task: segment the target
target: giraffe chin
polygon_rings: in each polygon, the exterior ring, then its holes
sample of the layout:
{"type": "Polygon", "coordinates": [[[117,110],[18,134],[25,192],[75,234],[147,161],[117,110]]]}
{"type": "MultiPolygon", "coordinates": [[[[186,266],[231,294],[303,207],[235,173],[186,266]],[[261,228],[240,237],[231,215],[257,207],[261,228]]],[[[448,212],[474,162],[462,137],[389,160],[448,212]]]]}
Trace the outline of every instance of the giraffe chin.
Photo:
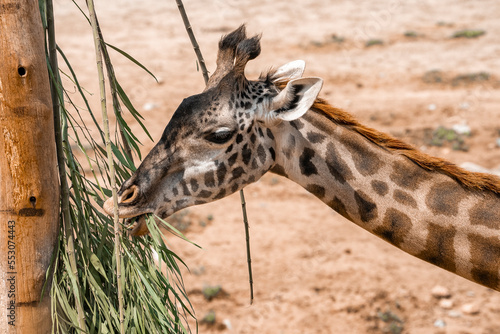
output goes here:
{"type": "Polygon", "coordinates": [[[147,226],[146,219],[146,214],[142,214],[142,215],[127,219],[126,222],[129,236],[130,235],[136,237],[140,237],[149,234],[149,230],[147,226]]]}

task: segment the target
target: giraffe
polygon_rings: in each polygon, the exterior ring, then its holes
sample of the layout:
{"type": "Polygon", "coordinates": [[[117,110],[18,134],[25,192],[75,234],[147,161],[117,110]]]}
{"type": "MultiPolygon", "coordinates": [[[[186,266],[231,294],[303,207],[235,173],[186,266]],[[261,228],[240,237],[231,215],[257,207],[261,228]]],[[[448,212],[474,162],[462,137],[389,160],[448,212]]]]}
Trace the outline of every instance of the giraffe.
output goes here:
{"type": "MultiPolygon", "coordinates": [[[[118,193],[118,213],[120,218],[128,218],[131,235],[146,234],[145,214],[152,213],[163,219],[188,206],[215,201],[236,192],[268,172],[276,173],[297,183],[344,217],[409,254],[487,287],[500,291],[500,179],[491,175],[466,171],[447,161],[427,155],[402,141],[360,124],[353,116],[318,97],[323,81],[316,77],[302,77],[305,67],[304,61],[294,61],[262,74],[258,80],[248,80],[244,74],[246,63],[260,54],[260,36],[247,38],[244,25],[220,39],[216,69],[203,92],[184,99],[175,112],[158,142],[145,158],[134,174],[123,183],[118,193]]],[[[108,214],[113,215],[113,201],[109,198],[102,207],[108,214]]]]}

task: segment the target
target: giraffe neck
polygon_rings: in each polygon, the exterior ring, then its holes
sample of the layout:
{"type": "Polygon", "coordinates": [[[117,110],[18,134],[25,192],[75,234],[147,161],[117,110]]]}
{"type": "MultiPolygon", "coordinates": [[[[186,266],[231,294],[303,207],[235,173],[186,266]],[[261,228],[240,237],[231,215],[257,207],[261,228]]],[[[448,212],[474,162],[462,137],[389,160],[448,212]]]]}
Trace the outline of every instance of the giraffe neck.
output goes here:
{"type": "Polygon", "coordinates": [[[453,178],[441,172],[426,170],[398,152],[382,148],[346,126],[339,125],[318,112],[310,110],[299,120],[279,125],[276,134],[276,163],[271,171],[284,176],[299,184],[337,212],[366,230],[380,237],[406,252],[461,276],[496,290],[500,291],[500,196],[490,191],[481,191],[464,186],[453,178]]]}

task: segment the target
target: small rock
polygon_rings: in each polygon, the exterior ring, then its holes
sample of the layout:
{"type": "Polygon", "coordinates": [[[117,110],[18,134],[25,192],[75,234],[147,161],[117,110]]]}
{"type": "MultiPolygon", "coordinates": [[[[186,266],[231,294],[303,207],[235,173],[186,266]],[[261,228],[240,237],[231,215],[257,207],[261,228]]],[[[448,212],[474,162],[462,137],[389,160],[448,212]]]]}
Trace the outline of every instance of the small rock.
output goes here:
{"type": "Polygon", "coordinates": [[[465,102],[464,102],[460,104],[460,108],[466,110],[470,108],[470,107],[469,103],[465,102]]]}
{"type": "Polygon", "coordinates": [[[225,327],[229,330],[231,330],[232,329],[232,325],[230,320],[228,319],[224,319],[222,322],[225,327]]]}
{"type": "Polygon", "coordinates": [[[448,288],[442,286],[436,285],[431,291],[432,296],[439,299],[443,298],[447,298],[451,297],[451,294],[448,288]]]}
{"type": "Polygon", "coordinates": [[[157,105],[153,103],[148,102],[143,105],[143,109],[146,111],[149,111],[154,109],[157,108],[157,105]]]}
{"type": "Polygon", "coordinates": [[[434,323],[434,326],[438,328],[442,328],[446,327],[446,325],[445,321],[441,319],[437,319],[434,323]]]}
{"type": "Polygon", "coordinates": [[[471,128],[466,124],[456,124],[452,126],[452,129],[458,134],[470,135],[471,131],[471,128]]]}
{"type": "Polygon", "coordinates": [[[497,137],[496,142],[497,147],[500,147],[500,138],[498,138],[497,137]]]}
{"type": "Polygon", "coordinates": [[[453,300],[449,299],[441,299],[439,303],[439,305],[441,308],[449,310],[450,309],[454,306],[454,304],[453,300]]]}
{"type": "Polygon", "coordinates": [[[433,111],[437,109],[437,108],[436,104],[431,104],[428,106],[428,110],[431,111],[433,111]]]}
{"type": "Polygon", "coordinates": [[[458,311],[454,310],[451,310],[448,312],[448,316],[454,318],[458,318],[462,316],[462,313],[458,311]]]}
{"type": "Polygon", "coordinates": [[[465,314],[472,315],[478,314],[480,311],[479,305],[475,303],[467,303],[469,304],[465,304],[461,307],[461,311],[465,314]]]}

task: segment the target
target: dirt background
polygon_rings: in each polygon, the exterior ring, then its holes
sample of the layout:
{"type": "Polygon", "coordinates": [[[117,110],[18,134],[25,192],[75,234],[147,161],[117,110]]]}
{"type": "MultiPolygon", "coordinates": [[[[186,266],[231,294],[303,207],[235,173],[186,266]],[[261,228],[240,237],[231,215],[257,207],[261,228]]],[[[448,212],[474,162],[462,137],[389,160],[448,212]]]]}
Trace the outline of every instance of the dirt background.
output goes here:
{"type": "MultiPolygon", "coordinates": [[[[201,320],[210,310],[215,313],[215,324],[200,323],[200,333],[500,333],[500,293],[482,287],[407,255],[342,218],[300,187],[283,178],[270,174],[245,189],[250,222],[255,301],[250,307],[244,232],[238,193],[218,202],[188,209],[173,219],[202,250],[173,237],[168,242],[191,269],[184,274],[185,284],[197,316],[201,320]],[[202,294],[203,288],[221,286],[221,292],[209,302],[202,294]],[[445,302],[432,296],[435,286],[442,286],[450,295],[445,302]]],[[[298,0],[279,1],[261,0],[185,0],[185,6],[209,68],[214,71],[217,42],[221,36],[246,21],[249,34],[262,33],[262,55],[247,65],[247,77],[254,78],[267,69],[297,59],[306,60],[306,75],[322,77],[325,81],[321,95],[334,105],[348,110],[363,123],[408,141],[427,153],[448,159],[458,164],[472,162],[493,171],[500,171],[500,149],[496,142],[500,135],[500,2],[493,0],[471,1],[432,0],[380,0],[358,1],[298,0]],[[438,127],[470,126],[471,135],[460,142],[432,146],[433,133],[438,127]],[[486,34],[475,39],[449,38],[460,29],[484,29],[486,34]],[[381,40],[383,44],[366,47],[369,40],[381,40]]],[[[174,1],[97,0],[97,10],[106,40],[130,53],[159,77],[158,83],[123,57],[113,52],[114,65],[120,82],[145,118],[145,125],[157,141],[170,117],[183,98],[201,91],[204,86],[195,58],[174,1]]],[[[55,0],[58,42],[72,63],[83,86],[92,93],[91,104],[98,110],[98,92],[93,44],[87,22],[73,4],[65,0],[55,0]]],[[[153,145],[136,125],[131,125],[143,142],[145,154],[153,145]]]]}

